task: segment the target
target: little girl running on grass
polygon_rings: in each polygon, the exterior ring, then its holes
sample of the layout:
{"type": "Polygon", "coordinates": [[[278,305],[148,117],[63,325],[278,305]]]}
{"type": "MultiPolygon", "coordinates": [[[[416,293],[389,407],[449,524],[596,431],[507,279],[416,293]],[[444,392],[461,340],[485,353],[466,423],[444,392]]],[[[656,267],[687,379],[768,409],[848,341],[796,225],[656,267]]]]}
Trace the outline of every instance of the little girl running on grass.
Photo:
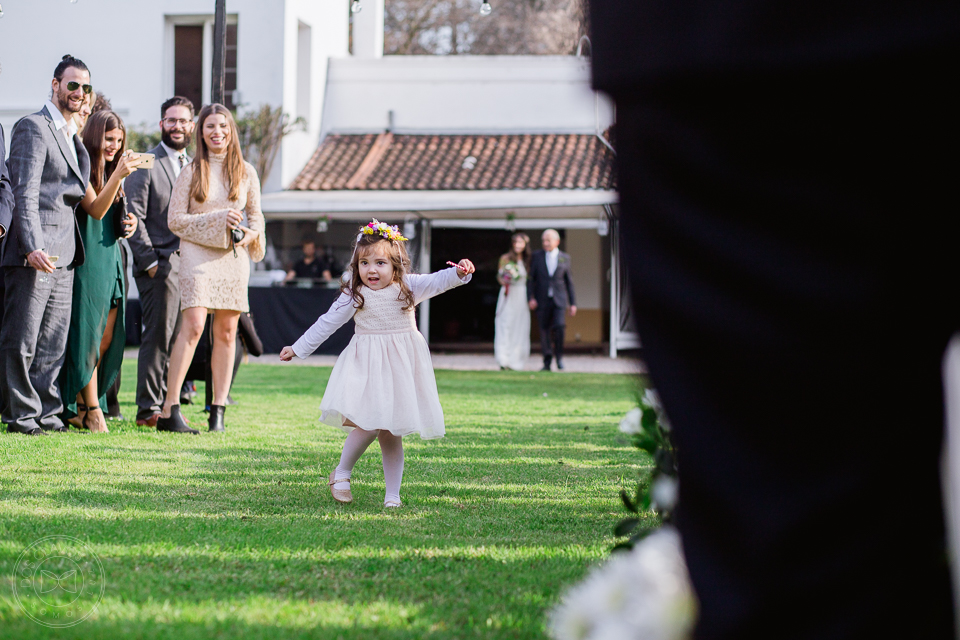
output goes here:
{"type": "Polygon", "coordinates": [[[349,280],[343,284],[339,298],[294,345],[282,348],[280,359],[289,362],[294,356],[305,358],[352,317],[355,322],[355,335],[338,358],[321,401],[321,422],[344,429],[348,434],[338,466],[330,473],[328,481],[334,501],[352,503],[350,480],[354,465],[374,439],[380,440],[386,488],[384,507],[401,507],[400,492],[404,462],[402,437],[416,432],[425,440],[444,437],[444,421],[429,351],[425,340],[415,326],[414,308],[420,302],[468,282],[475,270],[471,261],[464,259],[453,267],[428,275],[408,274],[410,262],[403,237],[396,226],[389,226],[374,220],[359,230],[349,270],[349,280]]]}

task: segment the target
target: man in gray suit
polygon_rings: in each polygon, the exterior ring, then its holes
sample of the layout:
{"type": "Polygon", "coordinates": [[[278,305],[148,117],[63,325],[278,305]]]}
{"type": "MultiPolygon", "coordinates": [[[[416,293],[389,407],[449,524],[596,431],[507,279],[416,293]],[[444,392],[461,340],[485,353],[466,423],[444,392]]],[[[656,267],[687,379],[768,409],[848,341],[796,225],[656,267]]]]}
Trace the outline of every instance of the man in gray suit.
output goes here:
{"type": "Polygon", "coordinates": [[[560,236],[556,230],[548,229],[542,233],[542,250],[534,253],[531,260],[530,272],[527,283],[529,307],[537,312],[543,359],[542,371],[549,371],[555,355],[558,369],[564,369],[563,356],[563,349],[565,337],[565,318],[568,308],[571,316],[575,316],[577,311],[571,272],[571,260],[568,254],[559,250],[560,236]]]}
{"type": "Polygon", "coordinates": [[[138,361],[137,402],[137,425],[156,426],[166,391],[166,374],[171,350],[180,325],[179,254],[179,237],[170,232],[167,222],[168,207],[174,184],[182,169],[190,160],[186,154],[194,127],[194,105],[186,98],[175,96],[161,105],[161,143],[149,151],[157,156],[153,169],[137,171],[126,179],[125,190],[131,210],[139,219],[137,230],[128,242],[133,254],[133,268],[142,308],[142,335],[138,361]]]}
{"type": "Polygon", "coordinates": [[[51,99],[39,112],[26,116],[15,124],[11,139],[10,171],[14,187],[15,203],[10,229],[3,244],[2,264],[6,289],[4,301],[5,314],[0,336],[0,370],[3,399],[2,420],[8,431],[33,435],[46,435],[46,431],[68,431],[57,417],[63,408],[57,381],[64,359],[72,302],[73,268],[83,262],[84,252],[74,212],[87,190],[90,170],[89,155],[76,133],[73,115],[78,112],[91,89],[89,72],[83,61],[65,55],[53,74],[51,99]]]}

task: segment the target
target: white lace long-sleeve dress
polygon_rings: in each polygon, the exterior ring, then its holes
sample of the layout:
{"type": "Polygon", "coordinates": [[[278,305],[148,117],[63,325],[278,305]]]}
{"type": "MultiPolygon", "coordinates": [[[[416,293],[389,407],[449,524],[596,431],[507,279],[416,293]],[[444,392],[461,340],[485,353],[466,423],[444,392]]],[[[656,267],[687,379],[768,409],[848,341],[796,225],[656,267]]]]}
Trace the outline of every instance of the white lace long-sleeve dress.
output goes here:
{"type": "MultiPolygon", "coordinates": [[[[363,308],[358,310],[348,294],[342,293],[329,309],[292,347],[297,357],[304,358],[352,317],[355,322],[355,334],[338,358],[321,400],[321,422],[350,432],[353,428],[344,424],[347,419],[365,430],[385,429],[395,435],[404,436],[417,433],[424,439],[443,438],[445,426],[429,350],[426,341],[416,327],[414,309],[403,310],[400,286],[395,283],[379,290],[361,289],[364,300],[363,308]]],[[[405,281],[413,293],[415,304],[470,281],[472,276],[459,277],[454,267],[431,274],[405,276],[405,281]]]]}
{"type": "Polygon", "coordinates": [[[258,262],[263,259],[265,251],[264,233],[265,223],[260,204],[260,183],[255,168],[245,161],[246,175],[237,200],[229,199],[229,185],[222,177],[223,164],[226,154],[210,154],[210,180],[208,196],[202,204],[189,195],[195,161],[183,168],[175,184],[168,210],[168,225],[171,231],[181,238],[180,250],[181,258],[179,277],[181,296],[181,310],[194,307],[249,312],[248,287],[251,260],[258,262]],[[246,211],[245,226],[259,232],[258,238],[246,247],[237,247],[235,256],[225,217],[231,208],[246,211]]]}

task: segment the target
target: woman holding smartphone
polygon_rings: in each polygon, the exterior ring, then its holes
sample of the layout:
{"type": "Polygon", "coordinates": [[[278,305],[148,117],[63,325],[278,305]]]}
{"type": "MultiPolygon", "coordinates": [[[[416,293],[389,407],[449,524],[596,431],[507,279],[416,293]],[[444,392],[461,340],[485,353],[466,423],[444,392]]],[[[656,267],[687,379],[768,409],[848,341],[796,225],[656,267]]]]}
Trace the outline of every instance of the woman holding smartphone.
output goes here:
{"type": "Polygon", "coordinates": [[[157,425],[157,430],[198,434],[188,426],[180,413],[179,398],[181,388],[209,313],[213,314],[213,343],[211,359],[213,398],[209,419],[209,431],[223,431],[225,406],[232,378],[239,314],[249,310],[247,290],[251,260],[258,262],[264,258],[264,220],[260,207],[260,183],[255,168],[243,160],[236,125],[229,110],[219,104],[210,104],[200,110],[197,125],[199,132],[195,159],[182,170],[175,184],[168,211],[169,229],[181,238],[180,253],[181,327],[172,350],[167,379],[167,395],[157,425]],[[245,210],[248,226],[242,226],[245,210]]]}
{"type": "Polygon", "coordinates": [[[126,298],[122,260],[118,239],[131,236],[137,225],[137,218],[125,211],[122,180],[136,170],[141,161],[125,151],[126,132],[122,119],[112,111],[101,111],[89,116],[83,130],[83,142],[90,156],[91,172],[87,192],[76,212],[78,224],[86,255],[84,263],[75,269],[72,308],[65,360],[59,378],[62,398],[71,400],[64,413],[70,423],[93,432],[108,432],[102,408],[105,391],[113,384],[122,363],[125,339],[123,302],[126,298]]]}

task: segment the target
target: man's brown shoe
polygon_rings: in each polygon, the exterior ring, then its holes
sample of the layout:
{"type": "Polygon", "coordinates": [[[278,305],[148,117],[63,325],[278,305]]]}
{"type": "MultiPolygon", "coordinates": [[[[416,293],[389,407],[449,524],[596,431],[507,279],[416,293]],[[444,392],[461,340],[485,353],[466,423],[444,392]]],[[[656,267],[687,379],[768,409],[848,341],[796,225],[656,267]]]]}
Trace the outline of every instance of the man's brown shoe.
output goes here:
{"type": "Polygon", "coordinates": [[[160,417],[160,413],[154,413],[149,417],[145,419],[138,418],[135,423],[139,426],[156,427],[157,421],[160,417]]]}

